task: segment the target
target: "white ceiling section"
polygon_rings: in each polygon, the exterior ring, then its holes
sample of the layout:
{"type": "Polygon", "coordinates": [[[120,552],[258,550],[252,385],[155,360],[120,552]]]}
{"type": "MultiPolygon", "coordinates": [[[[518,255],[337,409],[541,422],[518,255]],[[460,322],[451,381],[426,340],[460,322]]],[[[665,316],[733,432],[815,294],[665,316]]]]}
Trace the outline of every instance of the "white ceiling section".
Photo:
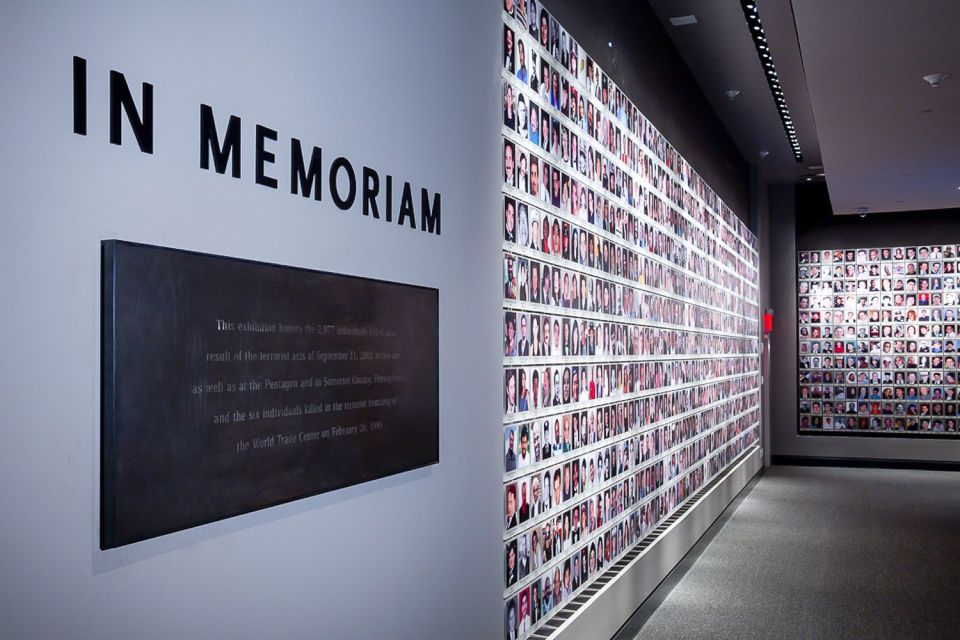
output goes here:
{"type": "Polygon", "coordinates": [[[702,89],[747,161],[758,166],[763,177],[774,182],[794,182],[802,176],[820,172],[809,168],[821,164],[817,133],[803,77],[803,71],[789,2],[777,1],[759,4],[761,22],[797,133],[804,159],[799,164],[795,160],[738,0],[648,0],[702,89]],[[695,14],[697,24],[676,27],[671,24],[670,18],[695,14]],[[732,100],[725,95],[726,90],[739,90],[739,94],[732,100]],[[762,159],[758,154],[767,150],[770,154],[762,159]]]}
{"type": "Polygon", "coordinates": [[[865,206],[870,212],[915,211],[960,207],[960,0],[757,0],[760,17],[805,159],[795,163],[770,93],[738,0],[648,0],[746,160],[758,166],[761,177],[771,182],[793,182],[820,179],[815,175],[824,172],[835,214],[857,213],[865,206]],[[922,79],[930,73],[947,73],[951,76],[935,89],[922,79]],[[697,24],[674,27],[669,18],[696,15],[697,24]],[[741,92],[731,101],[723,93],[732,88],[741,92]],[[762,149],[771,152],[764,160],[757,155],[762,149]]]}
{"type": "Polygon", "coordinates": [[[836,214],[857,213],[860,207],[868,207],[870,212],[937,209],[960,207],[960,1],[948,0],[793,0],[796,26],[833,209],[836,214]],[[948,73],[952,76],[934,89],[922,77],[930,73],[948,73]]]}

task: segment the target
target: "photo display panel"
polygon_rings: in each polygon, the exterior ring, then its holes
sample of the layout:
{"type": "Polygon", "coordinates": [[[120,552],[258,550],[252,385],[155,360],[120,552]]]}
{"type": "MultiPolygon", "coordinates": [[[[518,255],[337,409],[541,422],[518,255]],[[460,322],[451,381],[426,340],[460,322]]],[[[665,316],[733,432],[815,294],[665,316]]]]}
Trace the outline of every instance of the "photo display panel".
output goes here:
{"type": "Polygon", "coordinates": [[[755,237],[542,6],[529,1],[504,1],[502,39],[502,105],[503,351],[503,497],[504,637],[524,638],[547,621],[631,547],[760,439],[758,258],[755,237]]]}
{"type": "Polygon", "coordinates": [[[798,334],[799,432],[805,434],[833,434],[878,436],[957,437],[958,284],[957,277],[960,244],[798,251],[798,334]]]}

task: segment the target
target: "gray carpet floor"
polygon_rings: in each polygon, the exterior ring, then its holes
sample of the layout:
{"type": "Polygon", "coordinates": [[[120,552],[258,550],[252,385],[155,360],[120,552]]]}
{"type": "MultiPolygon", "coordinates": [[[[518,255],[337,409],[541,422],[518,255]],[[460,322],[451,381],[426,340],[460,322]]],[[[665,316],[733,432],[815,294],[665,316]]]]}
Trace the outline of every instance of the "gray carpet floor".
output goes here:
{"type": "Polygon", "coordinates": [[[781,638],[933,638],[960,639],[960,472],[800,467],[770,467],[634,638],[638,640],[781,638]]]}

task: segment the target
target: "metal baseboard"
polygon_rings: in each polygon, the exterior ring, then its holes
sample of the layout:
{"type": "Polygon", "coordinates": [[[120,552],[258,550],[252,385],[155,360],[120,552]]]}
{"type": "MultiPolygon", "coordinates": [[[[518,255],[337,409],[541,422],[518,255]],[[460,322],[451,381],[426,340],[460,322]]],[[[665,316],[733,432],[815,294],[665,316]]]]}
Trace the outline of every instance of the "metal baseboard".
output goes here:
{"type": "Polygon", "coordinates": [[[643,539],[617,563],[621,567],[609,569],[613,576],[603,575],[583,594],[572,602],[576,610],[566,615],[561,610],[555,617],[556,623],[542,629],[533,638],[545,637],[554,640],[596,640],[602,638],[612,638],[697,542],[741,491],[763,467],[763,450],[755,446],[743,454],[740,460],[707,487],[677,514],[672,515],[654,531],[652,541],[643,539]]]}

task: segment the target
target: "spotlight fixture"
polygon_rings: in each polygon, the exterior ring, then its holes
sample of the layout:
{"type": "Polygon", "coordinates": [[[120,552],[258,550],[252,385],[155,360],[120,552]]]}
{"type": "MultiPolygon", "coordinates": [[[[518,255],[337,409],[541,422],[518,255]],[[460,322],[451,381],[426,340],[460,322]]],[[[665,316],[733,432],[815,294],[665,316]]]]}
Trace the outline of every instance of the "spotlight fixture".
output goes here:
{"type": "Polygon", "coordinates": [[[940,86],[941,83],[950,77],[949,74],[943,73],[934,73],[923,76],[923,80],[927,82],[930,86],[935,88],[940,86]]]}
{"type": "Polygon", "coordinates": [[[763,27],[760,18],[756,0],[741,0],[741,7],[755,46],[761,66],[767,79],[768,84],[794,157],[797,162],[803,162],[803,156],[792,119],[784,97],[774,62],[765,38],[763,27]]]}
{"type": "Polygon", "coordinates": [[[740,93],[740,91],[735,89],[730,89],[725,91],[724,92],[724,93],[729,100],[732,100],[736,98],[740,93]]]}
{"type": "Polygon", "coordinates": [[[758,156],[762,159],[764,159],[769,156],[770,152],[769,151],[764,149],[758,152],[758,156]]]}

